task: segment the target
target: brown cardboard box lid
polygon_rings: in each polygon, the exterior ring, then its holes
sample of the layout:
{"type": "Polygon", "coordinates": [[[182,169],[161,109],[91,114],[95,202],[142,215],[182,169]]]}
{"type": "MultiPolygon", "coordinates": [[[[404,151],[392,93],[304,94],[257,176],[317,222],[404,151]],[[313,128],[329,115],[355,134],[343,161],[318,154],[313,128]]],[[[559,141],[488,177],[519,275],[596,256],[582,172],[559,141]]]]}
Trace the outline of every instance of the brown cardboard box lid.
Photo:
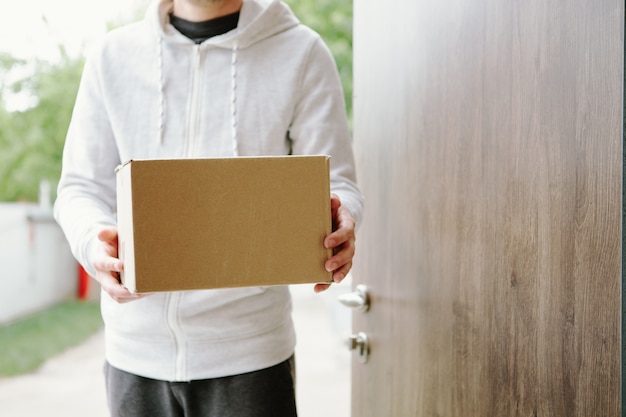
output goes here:
{"type": "Polygon", "coordinates": [[[325,282],[331,282],[331,274],[324,270],[324,262],[332,255],[323,245],[324,237],[331,232],[329,156],[281,156],[277,157],[243,157],[171,160],[132,160],[117,168],[118,201],[119,255],[125,266],[121,281],[132,292],[148,292],[325,282]]]}

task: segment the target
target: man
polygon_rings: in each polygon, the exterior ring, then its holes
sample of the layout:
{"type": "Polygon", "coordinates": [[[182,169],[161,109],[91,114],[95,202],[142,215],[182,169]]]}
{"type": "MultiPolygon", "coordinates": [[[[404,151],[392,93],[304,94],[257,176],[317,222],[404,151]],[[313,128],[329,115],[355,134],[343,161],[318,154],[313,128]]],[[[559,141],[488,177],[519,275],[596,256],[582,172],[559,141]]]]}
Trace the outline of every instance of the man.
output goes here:
{"type": "MultiPolygon", "coordinates": [[[[291,319],[291,300],[288,287],[244,288],[131,295],[118,281],[123,264],[117,257],[115,166],[129,159],[223,157],[252,155],[331,154],[331,196],[334,230],[323,243],[335,253],[324,265],[338,283],[350,270],[354,253],[354,227],[362,212],[362,198],[356,186],[354,165],[341,88],[333,59],[319,36],[299,23],[286,5],[274,0],[154,0],[144,20],[110,32],[87,60],[67,137],[55,215],[67,237],[75,256],[101,285],[106,351],[105,372],[109,407],[113,416],[162,416],[279,417],[296,415],[293,376],[295,336],[291,319]]],[[[327,283],[314,286],[316,292],[326,290],[327,283]]]]}

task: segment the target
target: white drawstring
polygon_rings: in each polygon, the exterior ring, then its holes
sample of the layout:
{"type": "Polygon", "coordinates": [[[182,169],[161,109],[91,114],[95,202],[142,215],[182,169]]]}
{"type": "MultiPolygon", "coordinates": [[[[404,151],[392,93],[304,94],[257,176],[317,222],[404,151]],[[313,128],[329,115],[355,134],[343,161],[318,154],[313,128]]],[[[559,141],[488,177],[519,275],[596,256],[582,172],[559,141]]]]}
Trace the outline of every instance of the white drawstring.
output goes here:
{"type": "Polygon", "coordinates": [[[237,111],[237,70],[236,66],[237,62],[238,42],[235,42],[232,48],[231,73],[231,114],[232,132],[232,136],[233,156],[239,156],[238,141],[238,134],[237,111]]]}
{"type": "Polygon", "coordinates": [[[164,93],[164,84],[163,53],[163,39],[159,37],[157,57],[158,57],[158,62],[159,72],[158,76],[159,90],[159,119],[157,137],[157,141],[159,145],[163,145],[164,123],[165,100],[164,93]]]}

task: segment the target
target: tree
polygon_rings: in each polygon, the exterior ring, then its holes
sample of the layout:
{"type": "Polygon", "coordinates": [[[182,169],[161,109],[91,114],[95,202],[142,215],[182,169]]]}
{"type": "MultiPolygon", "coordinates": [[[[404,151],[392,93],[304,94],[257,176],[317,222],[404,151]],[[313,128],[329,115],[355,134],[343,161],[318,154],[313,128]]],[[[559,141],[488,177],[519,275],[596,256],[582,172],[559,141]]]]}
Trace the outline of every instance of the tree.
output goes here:
{"type": "Polygon", "coordinates": [[[24,74],[20,79],[8,84],[1,84],[6,88],[0,91],[0,148],[0,201],[37,201],[40,180],[46,180],[55,185],[60,175],[63,144],[73,107],[84,62],[83,58],[70,58],[60,46],[61,59],[54,63],[38,60],[31,64],[5,56],[0,57],[0,63],[5,79],[11,71],[24,74]],[[35,102],[33,106],[20,111],[8,112],[5,98],[10,92],[33,97],[35,102]],[[28,70],[28,65],[32,65],[32,76],[28,70]]]}

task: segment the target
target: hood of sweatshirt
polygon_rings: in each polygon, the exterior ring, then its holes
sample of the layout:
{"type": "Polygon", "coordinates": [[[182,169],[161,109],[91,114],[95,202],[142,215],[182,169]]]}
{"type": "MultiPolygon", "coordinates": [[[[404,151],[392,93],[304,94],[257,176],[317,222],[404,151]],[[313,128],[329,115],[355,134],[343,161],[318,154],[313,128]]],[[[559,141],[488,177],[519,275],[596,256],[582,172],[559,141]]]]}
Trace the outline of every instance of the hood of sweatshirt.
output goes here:
{"type": "MultiPolygon", "coordinates": [[[[225,34],[208,39],[205,43],[219,47],[231,49],[235,47],[239,49],[246,48],[258,42],[296,26],[300,23],[287,5],[277,0],[268,1],[264,0],[253,1],[249,0],[244,0],[240,14],[238,25],[236,29],[225,34]]],[[[187,43],[191,41],[183,35],[177,32],[169,23],[169,15],[173,9],[173,0],[155,0],[148,9],[146,16],[158,38],[170,42],[187,43]]]]}
{"type": "MultiPolygon", "coordinates": [[[[237,57],[239,49],[244,49],[296,26],[300,23],[287,5],[277,0],[243,0],[237,28],[224,34],[210,38],[202,43],[202,47],[217,47],[231,50],[231,120],[232,152],[235,156],[239,155],[238,121],[237,106],[237,57]]],[[[160,113],[157,142],[162,145],[163,140],[165,97],[164,90],[162,50],[164,42],[172,43],[189,44],[193,42],[175,29],[170,23],[169,16],[173,10],[173,0],[155,0],[147,10],[146,19],[155,35],[155,41],[158,45],[158,53],[160,89],[160,113]]]]}

